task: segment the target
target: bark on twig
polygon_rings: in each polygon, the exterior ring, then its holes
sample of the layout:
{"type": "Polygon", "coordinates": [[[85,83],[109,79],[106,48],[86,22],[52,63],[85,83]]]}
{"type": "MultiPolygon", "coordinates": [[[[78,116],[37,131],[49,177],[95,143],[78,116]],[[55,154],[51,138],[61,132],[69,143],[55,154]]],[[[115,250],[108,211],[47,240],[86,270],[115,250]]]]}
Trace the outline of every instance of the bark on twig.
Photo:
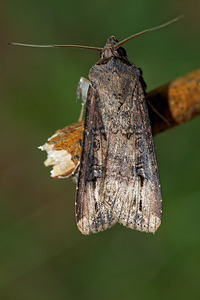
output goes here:
{"type": "Polygon", "coordinates": [[[168,83],[152,91],[147,94],[147,98],[151,104],[159,113],[157,114],[149,105],[149,112],[152,128],[153,135],[173,127],[178,124],[183,123],[190,120],[200,113],[200,68],[188,74],[183,76],[168,83]],[[159,116],[161,114],[167,121],[167,122],[159,116]]]}

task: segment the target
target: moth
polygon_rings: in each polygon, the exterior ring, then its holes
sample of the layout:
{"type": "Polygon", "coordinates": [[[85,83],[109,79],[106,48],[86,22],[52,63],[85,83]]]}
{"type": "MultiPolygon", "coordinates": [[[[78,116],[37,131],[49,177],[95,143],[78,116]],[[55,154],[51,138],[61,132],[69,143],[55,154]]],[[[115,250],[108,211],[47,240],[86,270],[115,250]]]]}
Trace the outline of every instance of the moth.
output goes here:
{"type": "MultiPolygon", "coordinates": [[[[105,230],[118,222],[130,228],[142,231],[155,233],[161,223],[162,207],[161,189],[148,112],[146,100],[145,85],[141,71],[134,64],[129,61],[125,49],[121,46],[128,41],[147,32],[163,27],[177,21],[180,17],[159,26],[145,30],[120,42],[113,35],[108,39],[104,48],[72,45],[53,45],[41,47],[69,47],[89,49],[101,52],[100,60],[89,70],[89,80],[81,78],[78,87],[78,94],[86,105],[81,156],[76,198],[76,216],[78,229],[84,234],[94,233],[105,230]]],[[[12,43],[16,45],[32,46],[36,47],[39,45],[32,45],[12,43]]]]}
{"type": "Polygon", "coordinates": [[[120,46],[116,38],[112,35],[101,52],[101,59],[89,70],[89,77],[90,81],[88,90],[86,106],[80,167],[77,189],[76,202],[76,215],[78,228],[84,235],[104,230],[118,222],[132,229],[149,232],[155,232],[161,223],[162,207],[161,191],[158,171],[145,95],[145,86],[140,69],[128,60],[125,49],[120,46]]]}

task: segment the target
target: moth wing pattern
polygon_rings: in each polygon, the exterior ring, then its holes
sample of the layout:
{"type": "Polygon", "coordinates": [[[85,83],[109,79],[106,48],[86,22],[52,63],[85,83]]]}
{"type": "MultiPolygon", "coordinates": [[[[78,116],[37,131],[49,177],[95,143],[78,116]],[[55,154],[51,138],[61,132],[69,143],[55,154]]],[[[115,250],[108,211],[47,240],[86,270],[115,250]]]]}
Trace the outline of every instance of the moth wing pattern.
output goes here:
{"type": "Polygon", "coordinates": [[[121,107],[119,122],[122,124],[116,124],[117,128],[114,126],[109,126],[108,139],[108,145],[106,175],[104,189],[104,195],[105,199],[110,205],[114,214],[119,222],[128,227],[138,230],[148,232],[155,232],[161,223],[162,207],[162,203],[159,176],[157,168],[157,164],[154,149],[152,136],[144,90],[141,82],[138,78],[133,89],[132,105],[128,100],[121,107]],[[119,129],[123,123],[123,116],[125,116],[129,111],[129,129],[125,132],[119,129]]]}
{"type": "Polygon", "coordinates": [[[162,205],[160,183],[153,143],[151,128],[145,96],[145,85],[139,69],[129,62],[123,49],[119,49],[118,53],[110,53],[110,45],[116,42],[115,37],[110,37],[102,53],[101,60],[90,69],[89,76],[91,82],[88,93],[86,107],[81,161],[76,202],[76,211],[78,228],[84,234],[101,231],[118,222],[133,229],[154,233],[161,223],[162,205]]]}
{"type": "Polygon", "coordinates": [[[76,203],[76,211],[77,225],[79,229],[83,234],[87,234],[102,231],[116,223],[117,219],[113,216],[111,207],[106,203],[102,197],[102,192],[104,184],[105,170],[105,166],[106,162],[105,158],[107,146],[107,141],[101,117],[99,102],[99,96],[97,90],[90,86],[88,92],[87,102],[85,116],[85,121],[83,135],[82,150],[80,170],[77,188],[76,203]]]}

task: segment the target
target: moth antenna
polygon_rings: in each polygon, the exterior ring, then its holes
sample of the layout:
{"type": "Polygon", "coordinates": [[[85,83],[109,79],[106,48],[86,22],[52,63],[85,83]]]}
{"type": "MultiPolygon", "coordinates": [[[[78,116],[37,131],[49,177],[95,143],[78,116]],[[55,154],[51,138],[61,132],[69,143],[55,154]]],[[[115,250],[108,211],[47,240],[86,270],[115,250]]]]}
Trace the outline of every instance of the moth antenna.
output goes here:
{"type": "Polygon", "coordinates": [[[13,42],[9,42],[8,45],[12,45],[19,46],[28,47],[45,48],[77,48],[89,50],[102,51],[102,48],[88,46],[76,45],[41,45],[29,44],[17,43],[13,42]]]}
{"type": "Polygon", "coordinates": [[[116,44],[114,48],[115,50],[117,49],[127,42],[137,37],[149,32],[162,28],[171,24],[175,22],[184,17],[185,16],[181,15],[177,17],[176,18],[169,21],[165,23],[155,27],[147,29],[131,36],[123,40],[117,44],[116,44]]]}

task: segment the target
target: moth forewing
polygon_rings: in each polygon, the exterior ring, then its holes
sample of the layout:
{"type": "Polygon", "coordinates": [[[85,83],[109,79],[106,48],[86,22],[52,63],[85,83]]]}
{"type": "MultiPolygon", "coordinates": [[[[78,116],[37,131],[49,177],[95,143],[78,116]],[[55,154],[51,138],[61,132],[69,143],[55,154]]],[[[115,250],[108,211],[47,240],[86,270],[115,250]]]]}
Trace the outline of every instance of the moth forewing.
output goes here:
{"type": "Polygon", "coordinates": [[[85,120],[83,136],[83,144],[81,157],[80,168],[76,201],[76,210],[77,224],[80,231],[84,234],[101,231],[109,227],[118,221],[112,216],[112,208],[102,199],[102,190],[104,183],[105,169],[104,165],[107,146],[106,135],[105,136],[104,126],[102,126],[101,113],[99,105],[99,97],[96,89],[91,85],[89,88],[85,116],[85,120]]]}
{"type": "Polygon", "coordinates": [[[149,119],[145,97],[144,84],[140,71],[127,59],[126,52],[123,48],[116,49],[114,48],[118,41],[114,37],[110,37],[102,52],[100,61],[91,68],[89,73],[90,83],[86,106],[82,151],[76,203],[77,224],[83,235],[104,230],[117,222],[134,229],[149,232],[155,232],[159,226],[161,221],[162,205],[160,185],[149,119]]]}

